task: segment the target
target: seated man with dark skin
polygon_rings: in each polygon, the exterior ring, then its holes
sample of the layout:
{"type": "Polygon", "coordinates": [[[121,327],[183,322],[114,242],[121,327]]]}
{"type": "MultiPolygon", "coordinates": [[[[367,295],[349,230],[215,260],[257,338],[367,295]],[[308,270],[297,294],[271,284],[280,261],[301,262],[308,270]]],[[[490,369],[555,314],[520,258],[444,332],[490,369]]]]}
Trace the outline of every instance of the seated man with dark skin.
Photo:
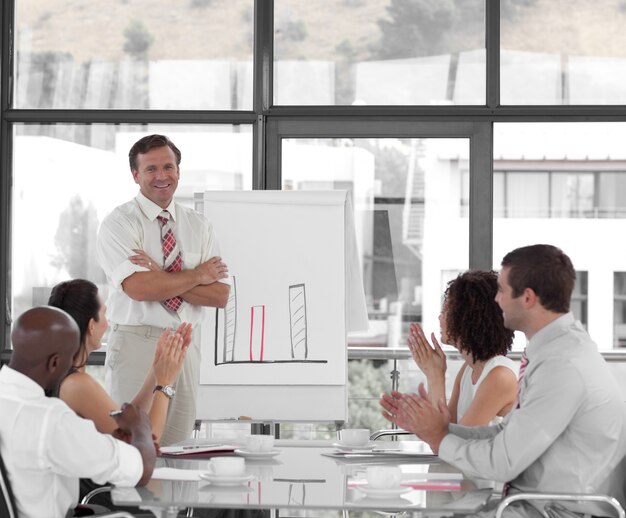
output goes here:
{"type": "Polygon", "coordinates": [[[109,482],[119,486],[145,485],[152,475],[156,454],[149,417],[131,404],[123,404],[121,413],[115,418],[119,427],[117,436],[127,438],[130,445],[109,435],[98,432],[92,421],[80,418],[60,399],[46,397],[45,392],[55,390],[68,371],[80,344],[80,332],[73,318],[61,310],[51,307],[37,307],[24,312],[14,324],[12,335],[13,351],[10,363],[0,370],[0,453],[4,459],[20,517],[38,517],[63,518],[76,506],[79,492],[79,478],[90,478],[99,483],[109,482]]]}

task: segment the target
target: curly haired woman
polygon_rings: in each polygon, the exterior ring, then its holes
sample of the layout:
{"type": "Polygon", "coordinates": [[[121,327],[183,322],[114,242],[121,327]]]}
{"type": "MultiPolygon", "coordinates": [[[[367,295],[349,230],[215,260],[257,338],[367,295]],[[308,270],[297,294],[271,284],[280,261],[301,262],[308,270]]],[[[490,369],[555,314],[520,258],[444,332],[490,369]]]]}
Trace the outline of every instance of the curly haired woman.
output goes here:
{"type": "MultiPolygon", "coordinates": [[[[517,369],[514,362],[505,356],[511,348],[514,332],[504,327],[502,312],[495,300],[497,289],[497,274],[492,271],[475,271],[466,272],[449,282],[445,292],[440,317],[441,341],[457,348],[465,361],[458,373],[448,405],[452,422],[468,426],[475,426],[489,424],[506,415],[514,405],[517,397],[517,369]]],[[[415,361],[427,377],[430,400],[436,405],[441,398],[445,398],[445,387],[446,357],[433,332],[431,336],[433,347],[428,341],[421,327],[417,324],[411,324],[408,343],[415,361]]]]}

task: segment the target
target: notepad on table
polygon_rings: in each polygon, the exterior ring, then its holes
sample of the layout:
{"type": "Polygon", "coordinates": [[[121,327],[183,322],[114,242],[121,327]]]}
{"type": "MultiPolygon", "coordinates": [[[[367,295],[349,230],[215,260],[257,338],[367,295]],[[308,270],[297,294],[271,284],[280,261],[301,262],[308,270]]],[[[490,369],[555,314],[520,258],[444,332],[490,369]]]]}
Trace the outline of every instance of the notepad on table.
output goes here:
{"type": "Polygon", "coordinates": [[[232,453],[236,448],[236,446],[218,443],[211,444],[200,444],[173,446],[161,447],[160,450],[161,454],[167,456],[176,456],[197,455],[202,454],[202,455],[222,453],[232,453]]]}
{"type": "Polygon", "coordinates": [[[417,463],[421,462],[428,463],[434,463],[439,462],[438,456],[431,453],[416,453],[400,450],[375,450],[368,452],[346,452],[338,451],[326,453],[322,453],[322,455],[343,460],[360,461],[405,460],[409,460],[413,463],[417,463]]]}

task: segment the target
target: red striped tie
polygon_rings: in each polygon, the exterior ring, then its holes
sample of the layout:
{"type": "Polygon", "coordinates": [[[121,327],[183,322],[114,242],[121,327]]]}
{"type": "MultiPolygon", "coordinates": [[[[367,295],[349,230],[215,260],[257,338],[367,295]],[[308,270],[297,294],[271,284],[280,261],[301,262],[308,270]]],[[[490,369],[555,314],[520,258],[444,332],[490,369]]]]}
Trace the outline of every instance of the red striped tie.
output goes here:
{"type": "MultiPolygon", "coordinates": [[[[164,260],[163,265],[166,272],[177,272],[182,270],[182,257],[174,234],[169,223],[170,215],[168,211],[162,211],[157,218],[161,226],[161,241],[164,260]]],[[[183,301],[181,297],[177,296],[160,302],[168,311],[177,312],[182,305],[183,301]]]]}
{"type": "Polygon", "coordinates": [[[526,350],[524,350],[520,359],[520,364],[518,376],[518,392],[516,408],[520,408],[521,384],[524,377],[525,373],[528,363],[528,359],[526,354],[526,350]]]}

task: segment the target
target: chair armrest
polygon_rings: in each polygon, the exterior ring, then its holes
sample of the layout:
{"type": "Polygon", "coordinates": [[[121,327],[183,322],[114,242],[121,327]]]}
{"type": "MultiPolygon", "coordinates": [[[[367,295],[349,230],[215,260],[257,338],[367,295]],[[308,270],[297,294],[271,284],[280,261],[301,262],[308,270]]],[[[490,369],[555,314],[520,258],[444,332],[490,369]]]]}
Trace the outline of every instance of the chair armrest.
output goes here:
{"type": "Polygon", "coordinates": [[[94,489],[84,496],[80,503],[81,505],[85,505],[88,504],[91,499],[95,496],[102,493],[110,492],[113,488],[113,486],[102,486],[94,489]]]}
{"type": "Polygon", "coordinates": [[[495,518],[501,518],[504,511],[509,505],[517,501],[529,501],[534,500],[557,501],[590,502],[599,502],[608,504],[615,509],[619,518],[625,518],[626,514],[620,503],[614,498],[606,495],[596,494],[580,494],[558,493],[517,493],[506,497],[501,501],[496,511],[495,518]]]}
{"type": "Polygon", "coordinates": [[[408,435],[413,435],[412,432],[401,429],[383,429],[373,432],[370,436],[370,441],[374,441],[381,437],[387,436],[408,435]]]}

